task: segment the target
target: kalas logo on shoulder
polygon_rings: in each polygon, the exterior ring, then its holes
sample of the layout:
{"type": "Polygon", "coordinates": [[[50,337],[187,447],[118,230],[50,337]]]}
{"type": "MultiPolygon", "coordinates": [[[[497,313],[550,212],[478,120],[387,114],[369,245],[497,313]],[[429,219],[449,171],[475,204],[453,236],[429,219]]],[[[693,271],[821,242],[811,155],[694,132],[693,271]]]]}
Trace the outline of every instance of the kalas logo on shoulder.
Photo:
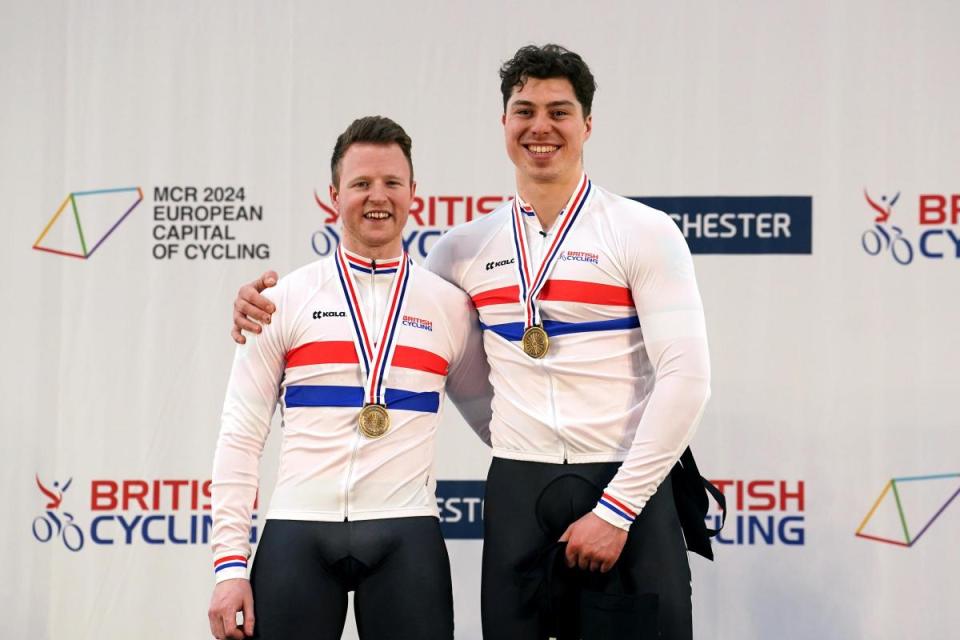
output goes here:
{"type": "Polygon", "coordinates": [[[341,311],[329,311],[317,310],[312,313],[312,319],[322,319],[332,317],[345,317],[347,312],[341,311]]]}
{"type": "Polygon", "coordinates": [[[960,493],[960,472],[930,475],[890,478],[854,534],[859,538],[908,548],[914,546],[947,509],[960,493]]]}
{"type": "MultiPolygon", "coordinates": [[[[133,545],[138,544],[207,545],[210,541],[212,526],[210,480],[190,479],[124,479],[120,480],[100,479],[90,481],[87,513],[81,514],[75,503],[70,513],[63,508],[64,495],[73,484],[73,477],[62,483],[55,480],[47,486],[36,473],[35,482],[44,500],[43,512],[32,520],[32,534],[39,543],[60,541],[68,551],[78,552],[86,545],[133,545]]],[[[257,505],[255,501],[250,538],[251,544],[257,541],[257,505]]]]}
{"type": "Polygon", "coordinates": [[[901,266],[911,265],[916,257],[931,260],[960,259],[960,194],[919,194],[915,217],[918,230],[905,232],[901,225],[910,221],[912,213],[903,206],[897,216],[897,224],[893,223],[895,208],[901,198],[900,191],[889,197],[885,194],[873,198],[865,188],[863,193],[867,205],[875,214],[873,227],[861,233],[861,247],[870,256],[887,256],[901,266]]]}

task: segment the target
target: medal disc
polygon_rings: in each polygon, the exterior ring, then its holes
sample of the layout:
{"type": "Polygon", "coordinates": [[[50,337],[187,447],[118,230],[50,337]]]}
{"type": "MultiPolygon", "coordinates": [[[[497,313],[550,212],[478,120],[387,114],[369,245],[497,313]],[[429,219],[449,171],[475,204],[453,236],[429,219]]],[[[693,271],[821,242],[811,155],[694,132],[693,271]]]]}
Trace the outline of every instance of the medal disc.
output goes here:
{"type": "Polygon", "coordinates": [[[388,411],[383,405],[375,404],[368,404],[364,406],[359,415],[358,424],[361,434],[370,439],[375,439],[381,437],[386,434],[390,427],[390,419],[388,411]]]}
{"type": "Polygon", "coordinates": [[[549,337],[546,331],[540,326],[531,326],[525,330],[522,339],[522,347],[524,352],[533,359],[540,359],[544,357],[548,351],[549,347],[549,337]]]}

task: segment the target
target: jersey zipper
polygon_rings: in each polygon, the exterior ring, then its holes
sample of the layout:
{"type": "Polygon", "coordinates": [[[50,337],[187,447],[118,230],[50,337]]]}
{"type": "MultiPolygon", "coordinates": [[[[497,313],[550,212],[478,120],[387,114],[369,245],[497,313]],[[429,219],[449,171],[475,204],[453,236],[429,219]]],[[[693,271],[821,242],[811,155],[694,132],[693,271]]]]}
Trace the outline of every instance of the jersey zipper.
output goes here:
{"type": "Polygon", "coordinates": [[[549,397],[551,417],[555,432],[561,446],[563,458],[563,464],[568,464],[568,454],[565,440],[561,433],[559,421],[557,415],[557,408],[555,398],[555,390],[553,378],[550,373],[546,370],[546,365],[542,364],[546,376],[549,389],[549,397]]]}
{"type": "MultiPolygon", "coordinates": [[[[349,521],[349,514],[350,494],[352,473],[359,450],[360,438],[360,434],[355,432],[354,439],[353,448],[345,479],[344,498],[344,521],[349,521]]],[[[375,281],[376,263],[375,259],[371,259],[371,269],[369,281],[369,291],[373,312],[373,321],[370,325],[376,329],[377,325],[376,318],[377,311],[375,281]]],[[[376,332],[373,339],[376,340],[376,332]]]]}
{"type": "Polygon", "coordinates": [[[379,334],[378,311],[377,306],[376,283],[375,277],[376,275],[376,260],[372,258],[371,263],[370,292],[373,314],[372,330],[374,331],[373,338],[375,346],[379,334]]]}
{"type": "MultiPolygon", "coordinates": [[[[549,391],[550,417],[554,431],[561,447],[563,459],[563,464],[568,464],[568,454],[565,440],[562,435],[557,414],[556,397],[553,377],[550,373],[544,360],[540,360],[539,363],[546,377],[549,391]]],[[[551,232],[543,232],[541,235],[543,239],[542,244],[542,252],[540,257],[542,262],[543,254],[549,247],[551,232]]],[[[541,322],[543,322],[542,311],[541,312],[541,322]]]]}
{"type": "Polygon", "coordinates": [[[357,431],[354,435],[354,439],[353,448],[345,479],[344,496],[344,522],[349,521],[349,510],[352,473],[358,453],[360,439],[360,435],[357,431]]]}

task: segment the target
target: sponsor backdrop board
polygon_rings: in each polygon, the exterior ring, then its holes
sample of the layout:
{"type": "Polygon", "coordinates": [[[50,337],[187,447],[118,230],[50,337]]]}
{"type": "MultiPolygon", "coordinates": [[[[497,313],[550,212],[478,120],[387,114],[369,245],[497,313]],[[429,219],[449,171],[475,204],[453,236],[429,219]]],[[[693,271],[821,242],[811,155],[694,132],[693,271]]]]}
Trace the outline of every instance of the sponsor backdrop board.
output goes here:
{"type": "MultiPolygon", "coordinates": [[[[270,267],[282,272],[329,254],[340,234],[328,200],[328,155],[336,135],[356,116],[379,113],[398,119],[413,136],[419,196],[404,239],[419,260],[447,228],[482,216],[513,195],[513,174],[502,145],[498,65],[523,43],[558,41],[585,55],[600,82],[585,162],[591,179],[610,190],[653,204],[669,213],[689,238],[705,303],[714,371],[713,396],[694,444],[702,468],[726,493],[731,510],[713,564],[693,557],[696,638],[956,638],[960,469],[956,364],[960,348],[960,184],[957,4],[948,2],[664,3],[386,3],[353,5],[320,2],[6,2],[0,27],[0,192],[4,196],[2,420],[5,515],[0,530],[4,638],[207,638],[205,612],[213,582],[209,547],[209,476],[232,345],[228,336],[231,302],[238,285],[270,267]]],[[[457,638],[479,639],[479,537],[488,453],[448,407],[438,447],[439,500],[454,570],[457,638]]],[[[275,429],[264,458],[260,513],[269,499],[277,453],[275,429]]]]}

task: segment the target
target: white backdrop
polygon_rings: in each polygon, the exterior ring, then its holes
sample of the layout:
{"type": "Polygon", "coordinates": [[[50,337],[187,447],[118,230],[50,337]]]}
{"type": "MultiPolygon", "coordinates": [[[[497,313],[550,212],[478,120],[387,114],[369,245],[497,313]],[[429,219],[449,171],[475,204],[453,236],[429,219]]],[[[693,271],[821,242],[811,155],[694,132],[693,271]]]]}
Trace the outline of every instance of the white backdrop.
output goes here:
{"type": "MultiPolygon", "coordinates": [[[[208,638],[205,611],[214,579],[201,519],[232,346],[228,336],[230,304],[238,286],[269,266],[283,272],[320,256],[332,237],[323,212],[330,150],[337,134],[356,116],[380,113],[398,120],[411,135],[424,213],[407,228],[413,254],[423,253],[451,206],[455,222],[513,190],[512,169],[501,144],[498,65],[522,44],[556,41],[584,55],[599,82],[585,164],[593,181],[626,196],[754,196],[758,212],[771,211],[766,196],[802,196],[812,201],[812,250],[786,255],[737,231],[749,254],[699,253],[694,257],[706,308],[714,371],[713,397],[694,444],[703,472],[724,484],[732,509],[716,564],[693,558],[696,638],[956,638],[960,523],[960,439],[956,415],[960,266],[960,178],[958,6],[953,2],[655,2],[399,3],[243,2],[3,2],[0,24],[0,189],[5,205],[0,262],[4,298],[0,476],[10,492],[0,534],[4,638],[208,638]],[[185,224],[165,219],[166,206],[226,205],[230,195],[253,219],[193,222],[224,238],[170,240],[185,224]],[[165,188],[190,186],[213,202],[160,202],[165,188]],[[439,218],[429,224],[430,197],[439,218]]],[[[479,638],[479,539],[451,540],[458,639],[479,638]]],[[[451,409],[439,439],[438,478],[482,481],[490,458],[451,409]]],[[[263,504],[275,471],[276,432],[265,458],[263,504]]],[[[444,516],[456,521],[454,500],[444,516]]]]}

